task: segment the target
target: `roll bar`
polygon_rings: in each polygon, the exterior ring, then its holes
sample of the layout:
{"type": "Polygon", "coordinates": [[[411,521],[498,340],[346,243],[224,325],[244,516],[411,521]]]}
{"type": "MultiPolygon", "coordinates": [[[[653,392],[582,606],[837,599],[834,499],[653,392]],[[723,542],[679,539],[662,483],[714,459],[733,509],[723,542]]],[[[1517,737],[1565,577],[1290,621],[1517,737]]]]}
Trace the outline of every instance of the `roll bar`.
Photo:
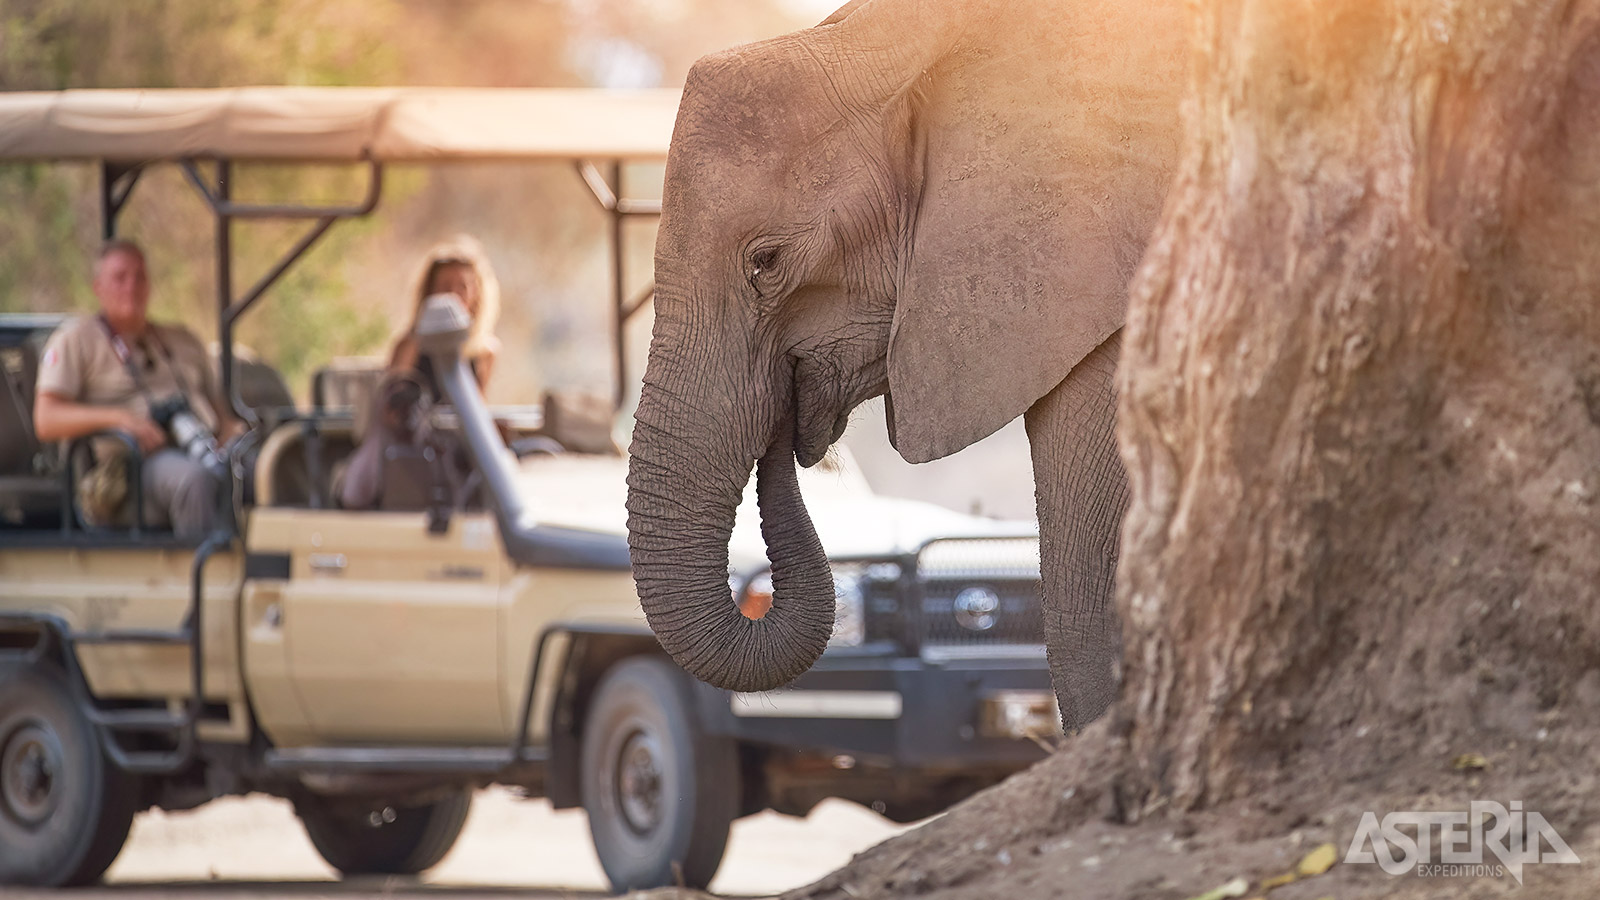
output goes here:
{"type": "Polygon", "coordinates": [[[625,293],[624,249],[625,243],[624,222],[629,217],[660,217],[661,201],[630,200],[623,195],[623,173],[621,163],[614,160],[609,167],[609,177],[603,175],[590,161],[578,161],[578,172],[603,210],[609,214],[614,314],[614,364],[615,382],[613,399],[614,409],[620,409],[625,398],[627,384],[625,334],[626,323],[654,298],[653,280],[630,300],[625,293]]]}
{"type": "MultiPolygon", "coordinates": [[[[214,215],[220,378],[223,392],[237,417],[252,422],[256,415],[240,398],[233,378],[234,324],[340,219],[364,217],[376,209],[382,197],[384,167],[382,162],[367,157],[368,187],[360,204],[341,206],[236,203],[231,197],[232,159],[216,157],[187,157],[177,160],[189,182],[214,215]],[[232,274],[232,224],[239,219],[310,219],[313,224],[244,295],[235,298],[232,274]],[[208,163],[212,170],[208,178],[202,167],[208,163]]],[[[654,298],[653,281],[631,296],[625,286],[626,219],[660,217],[660,201],[627,198],[623,193],[623,160],[611,159],[604,174],[590,160],[574,160],[576,170],[610,221],[607,234],[613,311],[612,330],[615,384],[613,394],[614,411],[622,407],[628,384],[625,325],[654,298]]],[[[116,236],[118,219],[149,163],[104,160],[100,163],[101,233],[108,240],[116,236]]]]}

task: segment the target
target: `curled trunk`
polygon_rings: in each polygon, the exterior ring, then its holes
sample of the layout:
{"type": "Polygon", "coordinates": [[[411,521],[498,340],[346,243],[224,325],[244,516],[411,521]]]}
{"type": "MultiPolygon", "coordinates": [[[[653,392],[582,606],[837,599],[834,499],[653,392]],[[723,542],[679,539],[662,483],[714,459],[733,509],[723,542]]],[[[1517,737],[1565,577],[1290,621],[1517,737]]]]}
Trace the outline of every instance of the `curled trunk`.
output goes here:
{"type": "Polygon", "coordinates": [[[748,457],[713,459],[711,448],[728,446],[728,439],[712,435],[687,436],[659,425],[670,399],[648,385],[639,410],[629,474],[629,544],[642,607],[663,648],[688,672],[714,686],[737,691],[764,691],[783,686],[810,668],[826,648],[835,621],[832,574],[800,494],[791,440],[776,441],[757,462],[757,488],[764,536],[773,570],[774,599],[770,610],[761,618],[747,618],[733,601],[728,580],[728,547],[736,511],[751,469],[748,457]]]}

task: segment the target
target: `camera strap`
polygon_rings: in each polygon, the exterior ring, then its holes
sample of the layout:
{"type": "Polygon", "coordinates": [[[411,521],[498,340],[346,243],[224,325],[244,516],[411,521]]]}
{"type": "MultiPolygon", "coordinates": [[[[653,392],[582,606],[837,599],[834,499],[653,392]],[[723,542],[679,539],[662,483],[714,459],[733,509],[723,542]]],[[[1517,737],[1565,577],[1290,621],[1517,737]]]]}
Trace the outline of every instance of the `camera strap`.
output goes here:
{"type": "MultiPolygon", "coordinates": [[[[144,395],[146,402],[153,405],[157,401],[134,360],[132,352],[125,340],[110,324],[103,312],[96,317],[114,352],[132,379],[137,390],[144,395]]],[[[163,361],[172,375],[180,393],[187,399],[191,397],[187,384],[169,349],[152,323],[146,325],[146,335],[158,350],[163,361]]]]}

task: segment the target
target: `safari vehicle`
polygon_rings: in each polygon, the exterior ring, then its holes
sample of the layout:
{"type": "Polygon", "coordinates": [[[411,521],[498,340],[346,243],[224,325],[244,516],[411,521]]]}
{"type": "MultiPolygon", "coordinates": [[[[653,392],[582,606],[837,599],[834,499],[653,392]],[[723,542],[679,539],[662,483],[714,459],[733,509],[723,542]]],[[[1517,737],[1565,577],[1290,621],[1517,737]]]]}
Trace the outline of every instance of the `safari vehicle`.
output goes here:
{"type": "MultiPolygon", "coordinates": [[[[229,469],[232,516],[199,542],[147,527],[90,528],[76,507],[74,448],[41,447],[32,435],[31,410],[39,350],[59,316],[0,317],[0,884],[65,886],[96,881],[116,857],[139,809],[190,809],[222,795],[263,792],[289,798],[319,853],[342,873],[416,874],[441,860],[462,829],[474,788],[499,782],[588,813],[600,861],[615,889],[709,881],[719,865],[732,819],[767,808],[800,813],[826,795],[858,799],[902,820],[925,815],[1043,756],[1032,737],[1054,725],[1036,620],[1037,548],[1026,535],[961,542],[906,532],[840,562],[841,625],[834,650],[790,691],[733,696],[692,681],[662,655],[638,608],[620,524],[621,456],[565,405],[490,411],[460,363],[460,306],[432,300],[419,332],[452,408],[435,416],[472,462],[482,481],[455,492],[429,453],[397,451],[386,460],[383,509],[338,509],[330,475],[360,440],[360,392],[337,396],[359,380],[321,372],[306,410],[286,403],[269,367],[254,366],[268,391],[248,387],[233,332],[281,274],[335,222],[376,209],[385,165],[460,160],[572,160],[611,217],[612,255],[620,257],[624,217],[659,213],[658,205],[621,196],[622,161],[665,157],[676,92],[264,89],[207,91],[98,91],[0,95],[0,161],[81,161],[99,166],[104,234],[109,237],[142,172],[155,165],[178,165],[216,219],[218,356],[224,394],[251,428],[229,469]],[[230,194],[233,166],[256,162],[349,164],[369,179],[362,202],[334,207],[236,201],[230,194]],[[307,220],[307,234],[242,296],[232,285],[231,224],[261,218],[307,220]],[[536,454],[517,464],[496,420],[536,454]]],[[[615,264],[618,390],[624,379],[621,325],[649,296],[627,297],[615,264]]],[[[732,577],[742,599],[767,591],[754,553],[732,577]]]]}

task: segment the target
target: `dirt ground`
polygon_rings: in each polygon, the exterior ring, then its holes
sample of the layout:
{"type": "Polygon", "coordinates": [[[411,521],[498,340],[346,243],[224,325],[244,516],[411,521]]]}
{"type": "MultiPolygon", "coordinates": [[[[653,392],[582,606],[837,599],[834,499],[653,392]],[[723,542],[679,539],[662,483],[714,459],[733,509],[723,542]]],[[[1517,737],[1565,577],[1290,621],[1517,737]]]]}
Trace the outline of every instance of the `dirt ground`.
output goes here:
{"type": "MultiPolygon", "coordinates": [[[[1591,900],[1600,896],[1600,778],[1590,740],[1545,728],[1538,754],[1516,746],[1476,746],[1484,765],[1459,766],[1462,748],[1440,746],[1407,755],[1379,777],[1357,778],[1331,790],[1335,800],[1313,809],[1311,796],[1325,796],[1335,764],[1290,773],[1277,787],[1241,802],[1185,817],[1150,809],[1137,824],[1126,824],[1105,763],[1115,742],[1098,727],[1046,762],[916,828],[902,828],[855,804],[828,800],[804,820],[765,813],[736,823],[724,865],[712,887],[720,897],[784,896],[784,900],[881,900],[916,897],[931,900],[1185,900],[1234,898],[1273,900],[1353,900],[1357,898],[1591,900]],[[1574,865],[1529,864],[1520,885],[1508,874],[1468,877],[1389,876],[1376,865],[1342,864],[1363,812],[1464,809],[1472,799],[1517,800],[1546,816],[1580,860],[1574,865]],[[1325,843],[1333,845],[1336,861],[1330,870],[1277,886],[1272,883],[1325,843]],[[1209,894],[1237,881],[1234,892],[1209,894]]],[[[408,897],[580,900],[608,896],[582,813],[492,790],[479,793],[460,843],[425,879],[368,879],[341,883],[315,853],[285,802],[263,797],[225,799],[190,813],[143,813],[104,887],[71,893],[87,900],[150,900],[169,897],[257,899],[408,897]]],[[[701,895],[669,889],[635,899],[680,900],[701,895]]],[[[56,897],[60,894],[6,892],[6,898],[56,897]]]]}
{"type": "MultiPolygon", "coordinates": [[[[75,900],[227,897],[231,900],[325,897],[348,898],[416,895],[444,898],[518,897],[533,900],[603,897],[610,894],[593,850],[584,813],[578,810],[554,811],[545,800],[519,800],[505,790],[494,789],[478,794],[461,839],[445,860],[422,879],[369,879],[341,884],[311,846],[286,802],[264,797],[228,798],[187,813],[144,813],[136,819],[129,843],[108,873],[106,887],[70,893],[75,900]]],[[[849,861],[852,855],[904,830],[860,805],[828,800],[804,820],[767,813],[736,822],[724,863],[712,888],[729,896],[772,895],[810,883],[849,861]]],[[[61,894],[4,891],[6,899],[36,896],[60,900],[61,894]]]]}
{"type": "MultiPolygon", "coordinates": [[[[783,900],[882,900],[914,897],[929,900],[1201,900],[1230,897],[1287,900],[1386,898],[1457,900],[1516,897],[1544,900],[1592,900],[1600,896],[1600,827],[1594,743],[1585,736],[1547,730],[1537,753],[1524,746],[1476,746],[1485,768],[1458,765],[1460,748],[1441,746],[1405,752],[1382,774],[1351,777],[1339,769],[1342,748],[1328,748],[1320,764],[1289,772],[1277,784],[1244,801],[1184,817],[1149,809],[1138,824],[1119,824],[1128,817],[1109,777],[1116,742],[1099,726],[1079,738],[1080,743],[945,814],[858,856],[850,865],[812,885],[786,894],[783,900]],[[1523,801],[1525,811],[1542,813],[1579,858],[1575,865],[1527,864],[1521,885],[1509,874],[1467,877],[1385,873],[1378,865],[1343,863],[1364,811],[1384,814],[1407,810],[1466,811],[1470,800],[1523,801]],[[1321,845],[1332,844],[1334,863],[1324,872],[1273,885],[1321,845]],[[1237,881],[1232,892],[1209,893],[1237,881]]],[[[1440,861],[1436,828],[1432,860],[1440,861]]]]}

